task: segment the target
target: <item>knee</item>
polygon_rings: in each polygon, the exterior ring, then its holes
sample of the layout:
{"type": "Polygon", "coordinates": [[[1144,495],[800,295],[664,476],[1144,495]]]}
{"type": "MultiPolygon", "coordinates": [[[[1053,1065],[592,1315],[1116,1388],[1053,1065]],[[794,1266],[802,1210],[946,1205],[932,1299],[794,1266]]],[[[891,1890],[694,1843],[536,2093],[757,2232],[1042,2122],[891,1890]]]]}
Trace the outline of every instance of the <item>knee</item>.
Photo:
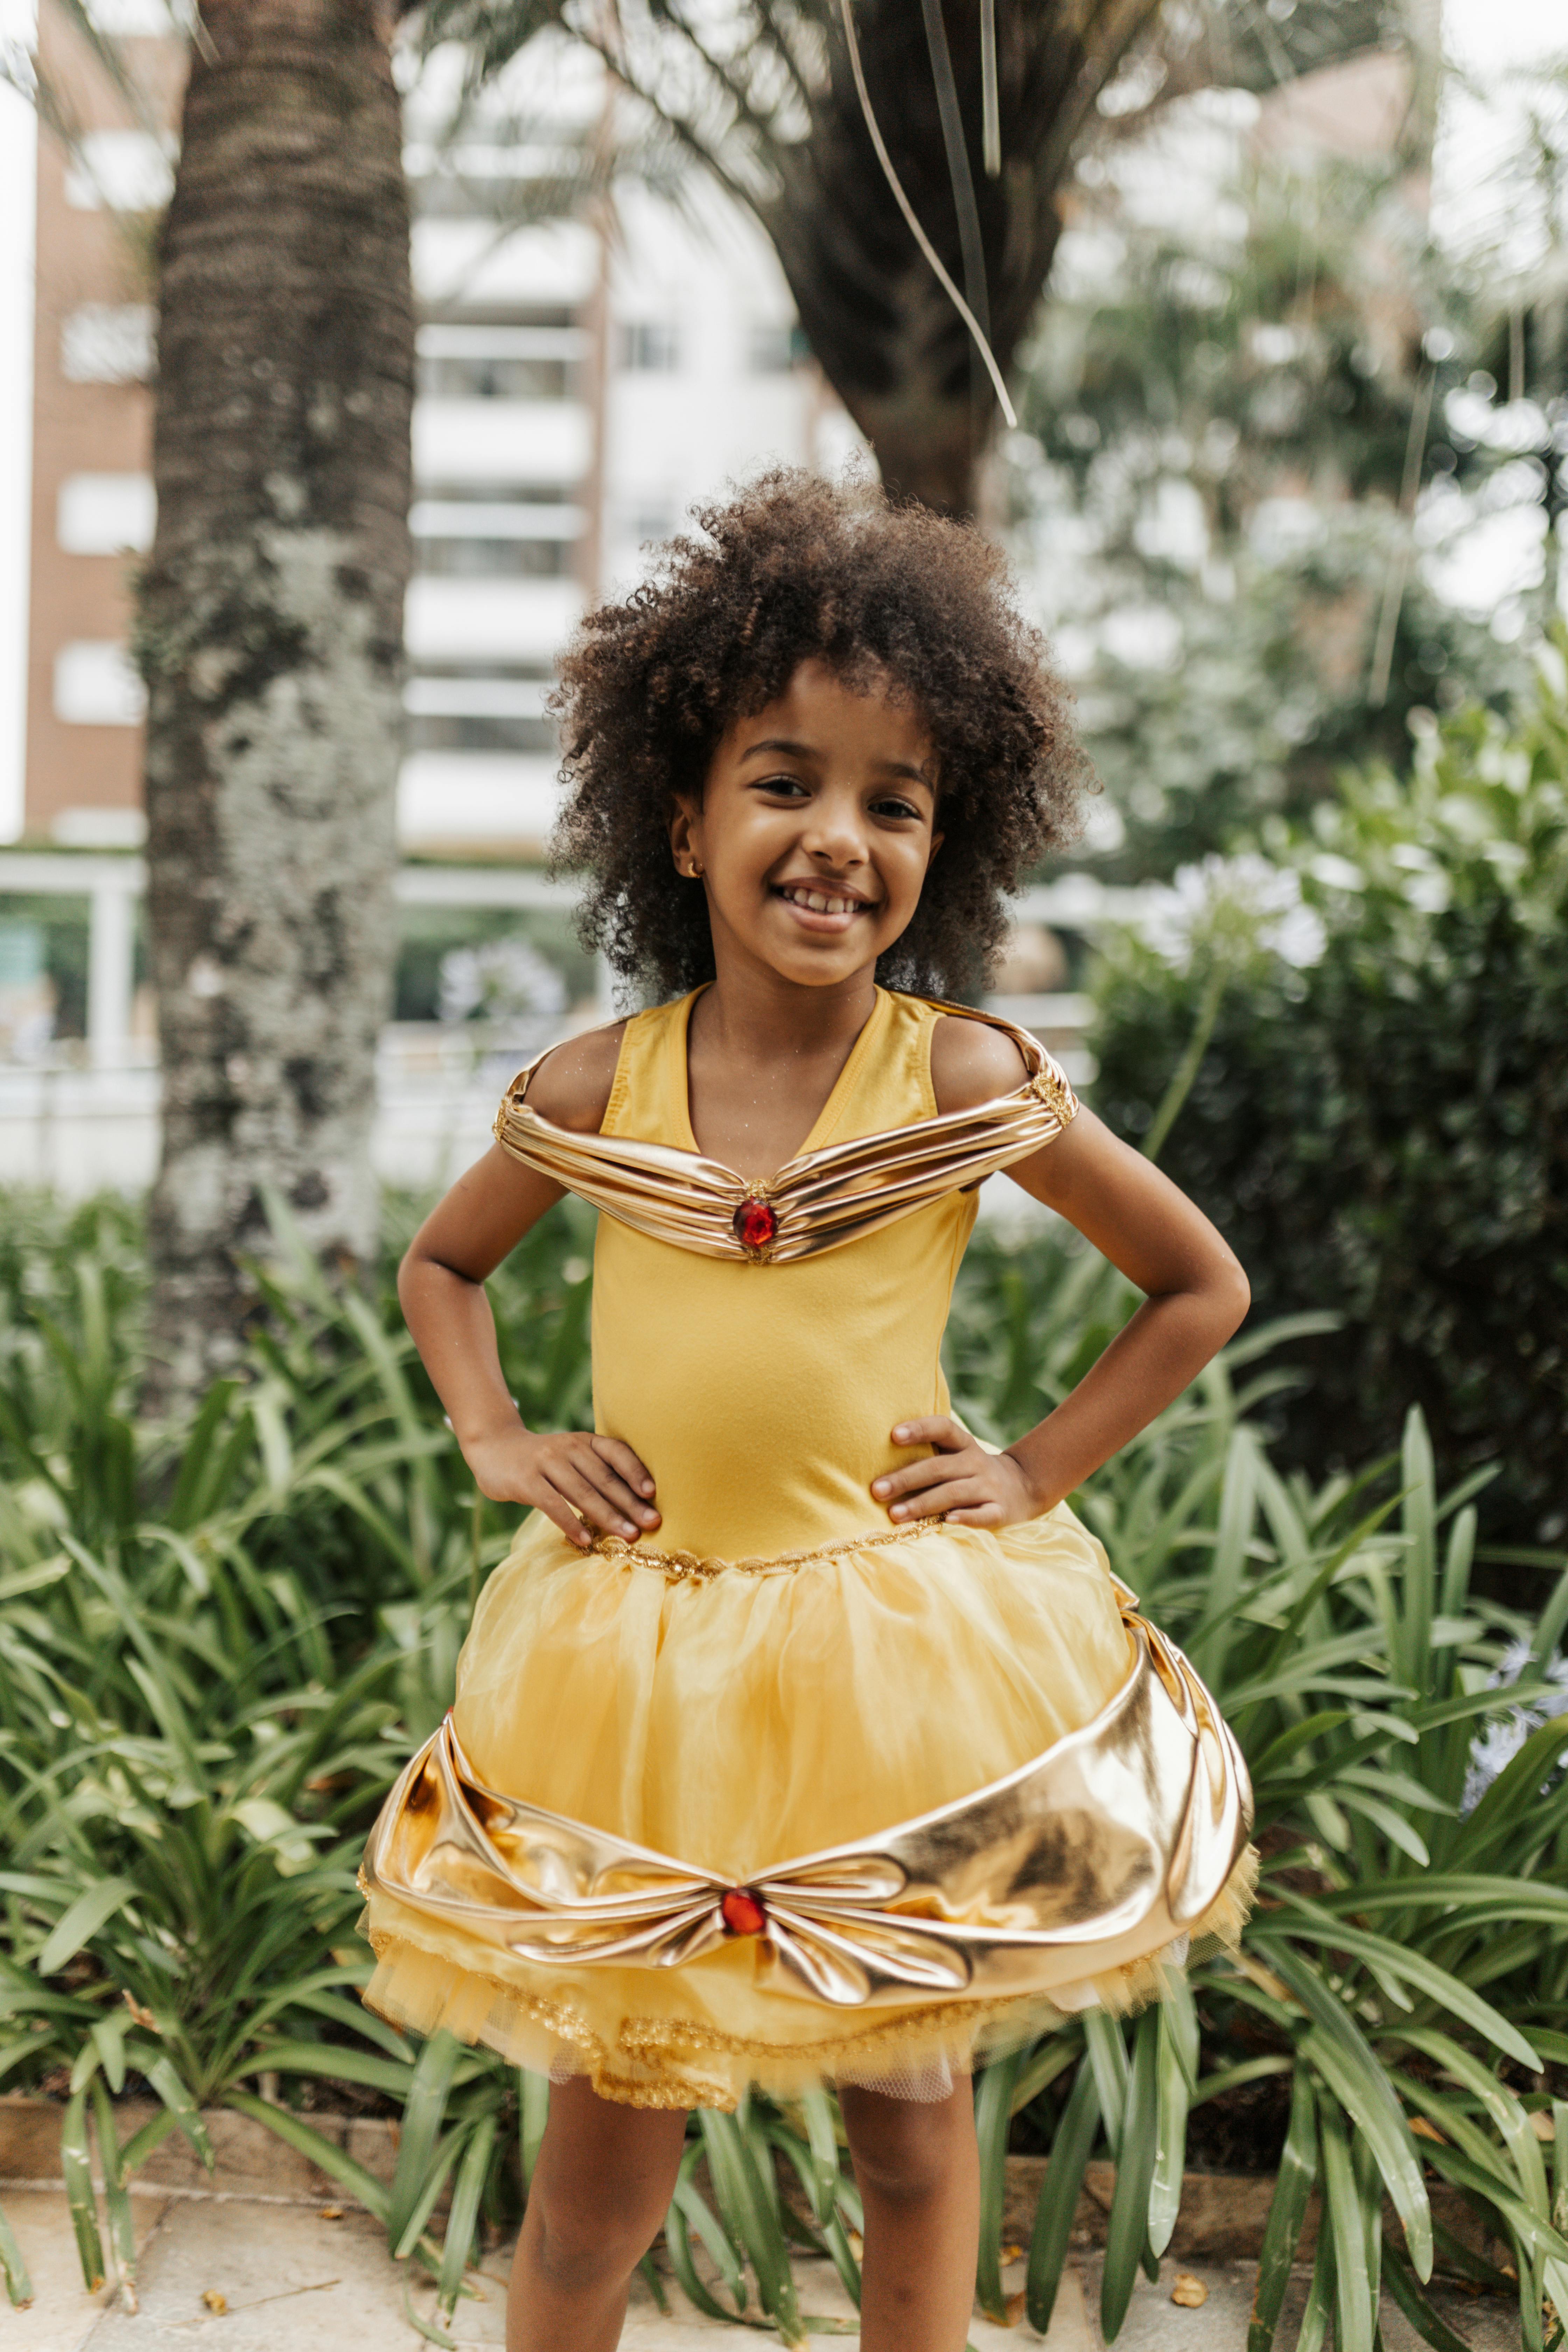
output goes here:
{"type": "Polygon", "coordinates": [[[844,2105],[856,2179],[862,2192],[890,2203],[911,2203],[925,2200],[947,2188],[963,2167],[974,2140],[966,2084],[962,2095],[962,2114],[954,2100],[931,2105],[862,2093],[844,2105]]]}
{"type": "Polygon", "coordinates": [[[667,2207],[647,2189],[613,2180],[551,2187],[537,2182],[528,2202],[535,2257],[540,2271],[559,2289],[580,2290],[599,2282],[626,2277],[658,2234],[667,2207]]]}

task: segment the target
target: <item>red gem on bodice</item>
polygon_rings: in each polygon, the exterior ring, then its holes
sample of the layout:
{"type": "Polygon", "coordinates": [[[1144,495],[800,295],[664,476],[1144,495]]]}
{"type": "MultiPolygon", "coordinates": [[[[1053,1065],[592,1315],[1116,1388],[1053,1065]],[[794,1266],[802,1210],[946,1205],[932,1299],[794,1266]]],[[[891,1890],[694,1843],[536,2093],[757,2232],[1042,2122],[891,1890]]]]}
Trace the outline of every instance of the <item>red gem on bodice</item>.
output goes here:
{"type": "Polygon", "coordinates": [[[760,1255],[771,1245],[778,1232],[778,1216],[771,1203],[758,1195],[751,1195],[742,1202],[732,1219],[733,1230],[744,1248],[752,1255],[760,1255]]]}
{"type": "Polygon", "coordinates": [[[765,1913],[760,1901],[747,1889],[731,1887],[721,1898],[721,1909],[725,1924],[734,1935],[753,1936],[763,1933],[765,1926],[765,1913]]]}

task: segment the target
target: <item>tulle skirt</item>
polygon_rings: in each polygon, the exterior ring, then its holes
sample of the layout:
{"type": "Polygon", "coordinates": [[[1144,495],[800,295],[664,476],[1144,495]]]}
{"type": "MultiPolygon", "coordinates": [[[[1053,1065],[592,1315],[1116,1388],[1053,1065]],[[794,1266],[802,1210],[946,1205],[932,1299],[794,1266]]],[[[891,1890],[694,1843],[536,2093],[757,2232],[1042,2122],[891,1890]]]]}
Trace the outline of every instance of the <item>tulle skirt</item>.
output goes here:
{"type": "MultiPolygon", "coordinates": [[[[874,1542],[851,1538],[788,1564],[739,1563],[714,1574],[663,1570],[633,1552],[580,1554],[538,1515],[485,1587],[459,1664],[451,1746],[472,1783],[560,1818],[742,1889],[795,1858],[864,1844],[1016,1774],[1031,1759],[1090,1752],[1137,1663],[1127,1614],[1101,1548],[1064,1505],[1039,1519],[996,1532],[932,1524],[874,1542]]],[[[378,1962],[364,1998],[379,2014],[424,2034],[441,2026],[542,2073],[584,2074],[601,2095],[642,2105],[731,2107],[749,2083],[786,2096],[825,2081],[857,2082],[919,2096],[1091,2002],[1121,2011],[1146,2000],[1199,1938],[1234,1942],[1246,1918],[1253,1877],[1242,1819],[1196,1914],[1175,1934],[1161,1896],[1098,1943],[1068,1938],[1010,1952],[1005,1989],[880,1986],[874,2000],[825,2000],[782,1975],[765,1935],[721,1933],[674,1964],[520,1954],[495,1928],[493,1894],[473,1900],[425,1898],[416,1872],[395,1888],[373,1868],[364,1925],[378,1962]]],[[[377,1832],[395,1831],[395,1812],[431,1801],[406,1775],[377,1832]]],[[[963,1909],[974,1920],[1016,1916],[973,1887],[963,1909]]],[[[469,1843],[486,1845],[482,1796],[469,1843]]]]}

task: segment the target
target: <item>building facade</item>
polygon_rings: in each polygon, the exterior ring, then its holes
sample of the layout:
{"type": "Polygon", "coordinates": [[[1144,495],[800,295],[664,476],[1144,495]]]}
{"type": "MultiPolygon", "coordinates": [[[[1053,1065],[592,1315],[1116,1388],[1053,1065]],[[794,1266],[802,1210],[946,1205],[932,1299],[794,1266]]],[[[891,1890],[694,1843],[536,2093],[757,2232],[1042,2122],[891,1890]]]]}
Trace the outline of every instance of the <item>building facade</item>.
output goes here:
{"type": "MultiPolygon", "coordinates": [[[[837,464],[854,444],[853,430],[802,352],[788,293],[771,249],[755,225],[705,183],[667,196],[629,176],[567,218],[542,217],[544,192],[569,183],[595,142],[615,136],[597,67],[563,43],[543,42],[456,144],[441,137],[461,61],[437,56],[408,94],[406,161],[414,205],[414,268],[421,311],[414,438],[416,571],[406,609],[408,746],[398,793],[400,839],[412,855],[463,858],[537,858],[554,819],[556,758],[545,706],[555,655],[587,602],[630,582],[691,504],[767,462],[837,464]]],[[[132,848],[141,837],[141,688],[130,656],[132,566],[150,543],[156,511],[149,467],[155,322],[151,255],[155,219],[170,186],[185,55],[157,0],[95,0],[94,17],[117,39],[148,105],[138,122],[58,7],[45,0],[38,28],[40,69],[68,99],[75,137],[38,139],[32,531],[24,839],[67,848],[132,848]]]]}

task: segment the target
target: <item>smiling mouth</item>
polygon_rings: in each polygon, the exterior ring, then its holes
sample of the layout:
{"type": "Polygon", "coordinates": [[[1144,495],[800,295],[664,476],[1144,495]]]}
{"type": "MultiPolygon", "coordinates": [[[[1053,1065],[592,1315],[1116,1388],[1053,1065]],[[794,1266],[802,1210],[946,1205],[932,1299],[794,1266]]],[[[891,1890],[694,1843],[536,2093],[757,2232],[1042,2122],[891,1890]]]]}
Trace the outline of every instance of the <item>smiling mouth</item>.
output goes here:
{"type": "Polygon", "coordinates": [[[869,902],[841,892],[834,892],[805,885],[790,884],[777,887],[775,894],[786,902],[807,912],[821,915],[849,917],[870,911],[869,902]]]}

